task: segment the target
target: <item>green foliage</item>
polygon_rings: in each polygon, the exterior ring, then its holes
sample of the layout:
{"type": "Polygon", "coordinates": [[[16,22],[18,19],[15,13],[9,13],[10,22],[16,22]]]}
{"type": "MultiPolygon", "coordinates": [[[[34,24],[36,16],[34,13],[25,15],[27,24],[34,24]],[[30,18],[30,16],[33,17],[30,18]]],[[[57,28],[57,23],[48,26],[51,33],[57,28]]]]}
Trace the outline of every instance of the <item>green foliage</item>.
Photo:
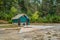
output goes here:
{"type": "Polygon", "coordinates": [[[56,15],[49,15],[51,14],[47,15],[46,17],[39,17],[37,21],[39,23],[60,23],[60,16],[56,15]]]}
{"type": "Polygon", "coordinates": [[[32,22],[36,22],[39,16],[38,13],[40,12],[36,11],[34,14],[32,14],[31,20],[32,22]]]}
{"type": "Polygon", "coordinates": [[[56,15],[52,15],[51,17],[51,15],[47,15],[44,20],[44,22],[49,23],[59,23],[60,21],[60,16],[56,15]]]}
{"type": "Polygon", "coordinates": [[[0,0],[0,21],[1,19],[4,20],[9,20],[7,21],[11,20],[12,17],[18,13],[18,0],[0,0]]]}
{"type": "Polygon", "coordinates": [[[15,13],[16,11],[17,13],[17,9],[15,7],[11,7],[11,12],[15,13]]]}
{"type": "Polygon", "coordinates": [[[11,19],[13,17],[19,13],[24,13],[28,15],[30,19],[31,22],[35,22],[44,23],[54,23],[52,22],[56,23],[60,23],[60,9],[59,0],[42,0],[44,1],[38,0],[0,0],[0,19],[10,21],[8,22],[12,22],[11,19]]]}
{"type": "Polygon", "coordinates": [[[12,20],[7,21],[10,23],[12,23],[12,20]]]}

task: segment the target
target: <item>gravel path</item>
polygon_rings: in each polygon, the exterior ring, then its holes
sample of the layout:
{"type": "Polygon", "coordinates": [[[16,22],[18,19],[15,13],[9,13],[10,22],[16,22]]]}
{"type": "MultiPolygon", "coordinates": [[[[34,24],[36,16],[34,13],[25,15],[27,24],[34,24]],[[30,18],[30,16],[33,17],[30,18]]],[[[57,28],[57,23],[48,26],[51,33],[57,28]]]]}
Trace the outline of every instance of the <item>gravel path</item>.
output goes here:
{"type": "Polygon", "coordinates": [[[60,40],[60,26],[58,26],[51,28],[43,29],[39,30],[41,29],[35,31],[24,33],[19,33],[18,30],[0,30],[0,40],[60,40]]]}

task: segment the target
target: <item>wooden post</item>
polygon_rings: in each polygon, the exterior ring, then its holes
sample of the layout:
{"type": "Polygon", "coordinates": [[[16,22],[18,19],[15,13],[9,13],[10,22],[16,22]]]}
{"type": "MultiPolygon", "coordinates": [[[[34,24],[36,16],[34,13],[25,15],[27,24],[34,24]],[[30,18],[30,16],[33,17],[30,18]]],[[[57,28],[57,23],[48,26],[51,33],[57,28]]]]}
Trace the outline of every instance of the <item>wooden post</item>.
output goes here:
{"type": "Polygon", "coordinates": [[[26,22],[26,25],[28,25],[28,19],[26,22]]]}
{"type": "Polygon", "coordinates": [[[20,26],[20,19],[18,19],[18,26],[20,26]]]}
{"type": "Polygon", "coordinates": [[[17,28],[19,33],[20,28],[19,30],[19,28],[21,24],[20,23],[20,19],[18,19],[18,27],[17,28]]]}

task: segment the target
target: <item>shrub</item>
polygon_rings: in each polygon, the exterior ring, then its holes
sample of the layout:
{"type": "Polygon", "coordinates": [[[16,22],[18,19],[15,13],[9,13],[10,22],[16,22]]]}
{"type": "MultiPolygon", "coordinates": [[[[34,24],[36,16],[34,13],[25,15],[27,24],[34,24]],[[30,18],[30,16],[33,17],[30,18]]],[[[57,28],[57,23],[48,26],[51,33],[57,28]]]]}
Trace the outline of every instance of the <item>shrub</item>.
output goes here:
{"type": "Polygon", "coordinates": [[[32,13],[31,21],[33,22],[37,22],[39,16],[38,13],[40,12],[36,11],[33,15],[32,13]]]}
{"type": "Polygon", "coordinates": [[[38,22],[43,23],[60,23],[60,16],[56,15],[48,15],[44,17],[39,17],[38,20],[38,22]]]}
{"type": "Polygon", "coordinates": [[[7,21],[10,23],[12,23],[12,20],[7,21]]]}
{"type": "Polygon", "coordinates": [[[52,23],[59,23],[60,21],[60,16],[56,15],[50,15],[46,16],[46,18],[47,22],[52,23]]]}

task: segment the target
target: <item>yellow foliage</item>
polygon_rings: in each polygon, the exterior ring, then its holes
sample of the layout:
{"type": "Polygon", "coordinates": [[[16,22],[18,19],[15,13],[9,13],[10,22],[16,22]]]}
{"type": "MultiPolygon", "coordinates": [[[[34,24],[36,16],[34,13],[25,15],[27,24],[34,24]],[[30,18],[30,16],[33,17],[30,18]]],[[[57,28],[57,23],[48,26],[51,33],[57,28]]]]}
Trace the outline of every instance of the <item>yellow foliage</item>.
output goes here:
{"type": "Polygon", "coordinates": [[[13,13],[17,12],[17,9],[15,7],[11,7],[11,12],[15,12],[13,13]]]}
{"type": "Polygon", "coordinates": [[[1,2],[0,0],[0,4],[3,4],[2,0],[1,2]]]}
{"type": "Polygon", "coordinates": [[[33,19],[38,19],[39,15],[37,14],[40,12],[36,11],[32,16],[33,19]]]}

